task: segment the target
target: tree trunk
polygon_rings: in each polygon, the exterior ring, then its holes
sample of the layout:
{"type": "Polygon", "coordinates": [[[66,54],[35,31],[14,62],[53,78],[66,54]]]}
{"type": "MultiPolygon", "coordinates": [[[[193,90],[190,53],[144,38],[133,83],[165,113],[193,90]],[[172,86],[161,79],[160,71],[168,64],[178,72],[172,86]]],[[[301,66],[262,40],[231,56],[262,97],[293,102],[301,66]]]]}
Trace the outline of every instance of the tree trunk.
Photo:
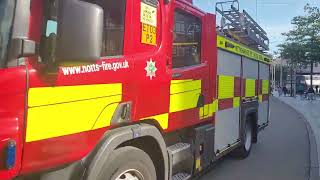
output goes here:
{"type": "Polygon", "coordinates": [[[313,80],[314,66],[314,61],[311,61],[311,65],[310,74],[310,86],[313,87],[313,80]]]}
{"type": "Polygon", "coordinates": [[[294,82],[293,93],[293,97],[296,97],[296,93],[297,91],[296,86],[297,88],[297,80],[296,75],[297,77],[296,72],[296,66],[293,71],[295,72],[293,72],[294,82]]]}

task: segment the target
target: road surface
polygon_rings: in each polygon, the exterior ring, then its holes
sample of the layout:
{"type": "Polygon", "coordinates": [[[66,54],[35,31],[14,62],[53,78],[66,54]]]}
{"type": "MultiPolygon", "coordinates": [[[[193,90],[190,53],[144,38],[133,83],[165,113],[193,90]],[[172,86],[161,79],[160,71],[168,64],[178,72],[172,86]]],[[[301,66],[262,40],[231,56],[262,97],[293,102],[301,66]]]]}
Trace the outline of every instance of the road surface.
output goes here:
{"type": "Polygon", "coordinates": [[[250,155],[246,160],[238,160],[231,157],[227,157],[218,162],[206,175],[198,180],[279,180],[307,180],[309,176],[309,168],[310,164],[309,151],[309,144],[308,133],[304,122],[296,112],[292,109],[278,100],[272,99],[270,103],[271,108],[270,113],[271,111],[270,126],[260,133],[258,138],[258,143],[254,145],[250,155]]]}

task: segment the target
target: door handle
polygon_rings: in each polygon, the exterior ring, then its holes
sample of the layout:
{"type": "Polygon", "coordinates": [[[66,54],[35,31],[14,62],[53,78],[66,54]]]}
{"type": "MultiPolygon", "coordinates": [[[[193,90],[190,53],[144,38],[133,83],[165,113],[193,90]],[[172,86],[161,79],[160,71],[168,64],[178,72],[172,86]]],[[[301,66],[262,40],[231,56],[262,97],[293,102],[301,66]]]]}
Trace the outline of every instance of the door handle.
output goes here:
{"type": "Polygon", "coordinates": [[[172,78],[177,78],[182,76],[182,74],[178,73],[174,73],[173,75],[172,73],[172,78]]]}

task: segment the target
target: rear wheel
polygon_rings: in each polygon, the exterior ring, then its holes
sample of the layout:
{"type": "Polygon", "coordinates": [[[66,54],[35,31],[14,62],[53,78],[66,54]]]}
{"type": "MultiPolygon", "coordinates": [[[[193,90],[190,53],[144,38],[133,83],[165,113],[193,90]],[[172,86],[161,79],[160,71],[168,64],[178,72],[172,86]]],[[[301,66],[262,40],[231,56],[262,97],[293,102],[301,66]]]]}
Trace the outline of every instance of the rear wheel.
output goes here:
{"type": "Polygon", "coordinates": [[[156,180],[156,171],[153,163],[150,157],[142,150],[135,147],[129,146],[125,146],[127,147],[122,147],[118,149],[111,153],[110,157],[104,164],[99,173],[98,180],[156,180]]]}
{"type": "Polygon", "coordinates": [[[244,158],[248,157],[251,151],[253,139],[253,126],[251,121],[247,121],[245,125],[243,140],[242,145],[236,149],[233,153],[233,156],[244,159],[244,158]]]}

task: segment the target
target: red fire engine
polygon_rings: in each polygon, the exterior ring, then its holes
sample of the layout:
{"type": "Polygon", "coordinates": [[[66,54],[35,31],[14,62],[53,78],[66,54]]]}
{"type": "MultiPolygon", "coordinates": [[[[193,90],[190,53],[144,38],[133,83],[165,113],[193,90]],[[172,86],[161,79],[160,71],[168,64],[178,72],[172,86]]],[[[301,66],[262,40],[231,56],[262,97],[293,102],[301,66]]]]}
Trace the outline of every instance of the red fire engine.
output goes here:
{"type": "Polygon", "coordinates": [[[245,11],[240,11],[237,1],[216,4],[216,13],[221,21],[220,25],[216,27],[216,15],[204,12],[193,5],[191,0],[0,0],[0,9],[0,179],[79,180],[123,180],[133,179],[142,180],[184,180],[200,174],[217,160],[229,153],[241,158],[249,156],[252,143],[257,143],[258,132],[268,125],[269,99],[269,68],[270,58],[262,53],[268,49],[268,39],[265,32],[245,11]]]}

